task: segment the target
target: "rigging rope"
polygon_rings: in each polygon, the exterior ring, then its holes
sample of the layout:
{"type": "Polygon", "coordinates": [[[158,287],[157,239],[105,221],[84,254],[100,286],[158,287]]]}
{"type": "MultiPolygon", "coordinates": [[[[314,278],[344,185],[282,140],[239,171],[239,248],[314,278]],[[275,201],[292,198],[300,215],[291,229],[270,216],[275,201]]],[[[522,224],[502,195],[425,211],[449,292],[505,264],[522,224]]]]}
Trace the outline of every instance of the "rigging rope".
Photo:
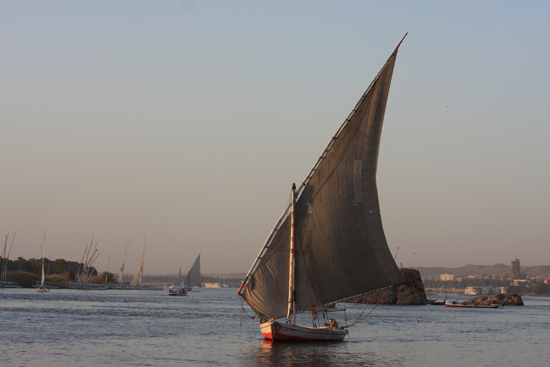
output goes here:
{"type": "Polygon", "coordinates": [[[356,320],[356,321],[349,325],[348,328],[353,326],[359,323],[372,313],[381,302],[385,295],[387,291],[388,290],[386,290],[375,306],[362,318],[361,317],[369,304],[367,302],[367,304],[356,320]]]}
{"type": "Polygon", "coordinates": [[[353,326],[361,322],[362,321],[372,313],[382,301],[385,295],[389,289],[405,284],[413,282],[419,280],[421,280],[421,278],[417,278],[410,280],[400,283],[399,283],[387,288],[382,296],[379,300],[377,304],[363,317],[361,319],[361,317],[365,311],[369,304],[368,302],[365,307],[358,317],[355,322],[348,326],[349,327],[353,326]]]}
{"type": "Polygon", "coordinates": [[[257,315],[250,316],[246,311],[244,308],[244,306],[242,298],[241,299],[241,309],[242,307],[241,314],[241,319],[242,317],[242,312],[243,310],[245,314],[252,320],[254,320],[256,316],[257,315]]]}

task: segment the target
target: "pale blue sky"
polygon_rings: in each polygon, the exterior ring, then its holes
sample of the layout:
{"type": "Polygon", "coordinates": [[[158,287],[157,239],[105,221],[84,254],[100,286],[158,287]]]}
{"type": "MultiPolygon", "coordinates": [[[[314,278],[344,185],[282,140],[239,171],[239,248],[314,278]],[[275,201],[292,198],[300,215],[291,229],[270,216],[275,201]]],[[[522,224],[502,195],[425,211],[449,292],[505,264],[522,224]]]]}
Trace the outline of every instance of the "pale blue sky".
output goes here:
{"type": "Polygon", "coordinates": [[[125,240],[130,240],[126,272],[134,272],[141,256],[143,236],[147,235],[146,274],[170,273],[189,268],[200,251],[204,272],[246,272],[286,203],[292,182],[301,182],[331,137],[406,32],[396,63],[382,138],[378,171],[378,182],[384,228],[392,254],[399,247],[398,261],[405,266],[452,266],[503,263],[519,257],[524,265],[550,264],[550,103],[550,25],[550,3],[546,1],[375,2],[361,1],[0,1],[0,230],[3,235],[18,231],[11,257],[40,257],[41,238],[46,231],[46,257],[79,260],[93,231],[102,253],[96,264],[103,271],[111,252],[111,272],[120,266],[125,240]]]}

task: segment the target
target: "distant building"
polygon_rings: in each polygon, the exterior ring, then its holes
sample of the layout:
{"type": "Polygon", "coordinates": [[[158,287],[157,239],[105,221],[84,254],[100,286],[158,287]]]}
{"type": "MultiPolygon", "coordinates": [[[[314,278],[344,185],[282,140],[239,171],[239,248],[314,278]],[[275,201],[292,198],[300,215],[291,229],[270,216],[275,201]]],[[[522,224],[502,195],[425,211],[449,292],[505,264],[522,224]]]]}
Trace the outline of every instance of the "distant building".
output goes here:
{"type": "Polygon", "coordinates": [[[512,281],[520,278],[520,261],[519,259],[515,259],[515,260],[511,262],[511,277],[512,281]]]}
{"type": "Polygon", "coordinates": [[[464,294],[467,295],[486,295],[502,293],[506,293],[507,289],[504,287],[499,287],[495,288],[489,287],[484,287],[470,286],[465,288],[465,290],[464,294]]]}
{"type": "Polygon", "coordinates": [[[478,295],[482,294],[482,287],[478,287],[468,286],[470,287],[466,287],[465,290],[464,294],[467,295],[478,295]]]}
{"type": "Polygon", "coordinates": [[[440,280],[443,281],[453,281],[455,278],[455,276],[451,274],[441,274],[440,276],[440,280]]]}
{"type": "Polygon", "coordinates": [[[501,281],[505,281],[510,280],[510,275],[508,274],[501,274],[499,278],[500,278],[501,281]]]}
{"type": "Polygon", "coordinates": [[[527,286],[531,285],[531,280],[527,279],[514,279],[511,281],[511,285],[514,286],[518,286],[522,285],[527,286]]]}

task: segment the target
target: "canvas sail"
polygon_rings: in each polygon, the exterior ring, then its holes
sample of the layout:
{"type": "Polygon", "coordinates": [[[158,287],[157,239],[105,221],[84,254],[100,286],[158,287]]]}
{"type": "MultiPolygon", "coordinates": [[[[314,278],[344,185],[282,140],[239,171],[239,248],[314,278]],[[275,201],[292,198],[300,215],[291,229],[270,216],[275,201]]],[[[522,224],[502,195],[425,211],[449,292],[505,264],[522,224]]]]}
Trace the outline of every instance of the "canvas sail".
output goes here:
{"type": "Polygon", "coordinates": [[[140,263],[136,272],[131,282],[130,283],[131,286],[136,286],[141,287],[142,285],[143,264],[144,263],[140,263]]]}
{"type": "MultiPolygon", "coordinates": [[[[318,306],[345,299],[401,282],[402,278],[387,245],[382,226],[376,182],[376,171],[381,131],[397,50],[396,49],[333,138],[298,191],[295,209],[296,253],[295,277],[296,311],[308,310],[313,305],[318,306]]],[[[259,316],[265,319],[286,315],[288,304],[290,225],[287,207],[252,267],[239,293],[259,316]]]]}
{"type": "Polygon", "coordinates": [[[183,280],[181,268],[180,267],[178,274],[174,280],[174,284],[176,285],[179,284],[183,284],[183,280]]]}
{"type": "Polygon", "coordinates": [[[126,244],[125,246],[124,253],[120,269],[118,280],[118,284],[121,285],[123,284],[123,276],[125,265],[125,259],[126,259],[129,242],[129,240],[126,240],[126,244]]]}
{"type": "Polygon", "coordinates": [[[201,286],[201,282],[200,261],[200,254],[199,254],[193,265],[187,275],[187,280],[186,278],[187,286],[190,287],[199,287],[201,286]]]}
{"type": "Polygon", "coordinates": [[[141,262],[131,282],[130,283],[131,286],[136,286],[141,287],[142,285],[142,279],[144,267],[144,263],[145,249],[146,247],[144,242],[144,245],[141,262]]]}
{"type": "Polygon", "coordinates": [[[42,246],[42,264],[41,281],[41,287],[45,286],[44,285],[45,279],[45,258],[45,248],[44,250],[45,244],[45,234],[44,236],[44,242],[42,246]]]}

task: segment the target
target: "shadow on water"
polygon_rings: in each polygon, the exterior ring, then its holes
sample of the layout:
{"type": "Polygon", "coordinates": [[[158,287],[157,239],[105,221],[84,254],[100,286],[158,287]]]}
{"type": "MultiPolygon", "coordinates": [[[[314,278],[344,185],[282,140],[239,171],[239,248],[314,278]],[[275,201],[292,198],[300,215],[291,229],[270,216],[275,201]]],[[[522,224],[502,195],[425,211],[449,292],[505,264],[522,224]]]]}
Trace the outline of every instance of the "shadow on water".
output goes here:
{"type": "Polygon", "coordinates": [[[350,343],[345,341],[325,342],[276,342],[263,340],[258,346],[252,347],[242,355],[242,365],[249,366],[318,366],[322,367],[327,366],[400,366],[401,364],[394,361],[384,361],[377,357],[375,353],[364,351],[360,354],[352,352],[349,347],[350,343]]]}

